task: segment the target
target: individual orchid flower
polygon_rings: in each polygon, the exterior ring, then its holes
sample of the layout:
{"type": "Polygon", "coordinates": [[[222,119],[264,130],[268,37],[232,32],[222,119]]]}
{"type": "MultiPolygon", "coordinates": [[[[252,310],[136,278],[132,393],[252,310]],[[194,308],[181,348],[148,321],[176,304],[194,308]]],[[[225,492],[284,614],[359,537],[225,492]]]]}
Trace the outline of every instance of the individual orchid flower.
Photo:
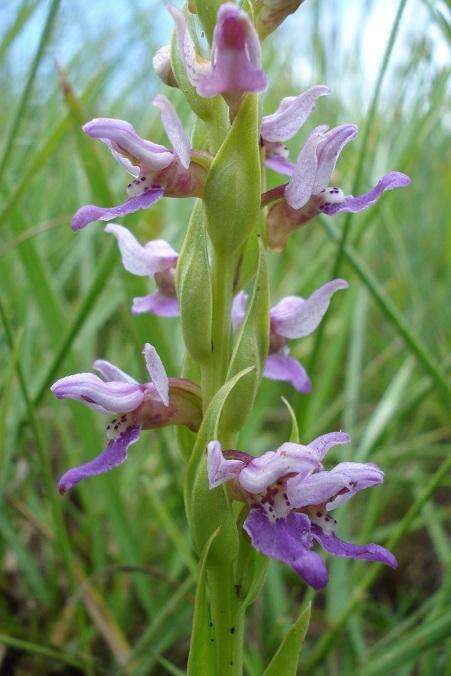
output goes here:
{"type": "Polygon", "coordinates": [[[335,445],[349,443],[349,436],[344,431],[321,435],[306,446],[294,443],[284,443],[275,451],[270,451],[256,457],[244,452],[222,449],[219,441],[211,441],[207,448],[207,458],[209,485],[211,490],[230,480],[232,498],[246,502],[251,507],[242,527],[250,538],[253,547],[270,558],[284,562],[317,591],[322,589],[328,582],[327,568],[320,555],[312,549],[315,540],[324,550],[337,556],[375,561],[397,568],[396,559],[390,551],[376,544],[356,545],[340,539],[335,535],[336,521],[329,513],[359,491],[383,483],[383,473],[378,466],[371,463],[341,462],[330,471],[324,470],[322,462],[328,450],[335,445]]]}
{"type": "Polygon", "coordinates": [[[149,207],[165,195],[175,197],[201,196],[206,178],[206,170],[200,157],[201,153],[193,153],[188,137],[174,108],[166,97],[160,94],[154,98],[154,105],[160,109],[162,122],[172,146],[172,151],[163,146],[141,138],[130,123],[122,120],[107,118],[96,118],[85,124],[82,129],[91,137],[102,141],[107,145],[113,156],[134,179],[126,186],[129,197],[124,203],[108,208],[91,205],[85,205],[78,210],[72,220],[72,228],[77,231],[90,223],[99,220],[108,221],[149,207]]]}
{"type": "Polygon", "coordinates": [[[270,247],[276,250],[282,250],[290,233],[320,213],[331,215],[344,211],[355,213],[364,210],[376,202],[384,192],[409,185],[411,178],[400,172],[392,171],[383,176],[370,191],[359,196],[345,196],[342,189],[328,186],[338,158],[344,146],[356,136],[358,129],[355,124],[346,124],[328,130],[327,126],[317,127],[310,135],[300,152],[292,171],[290,180],[286,186],[280,186],[263,195],[262,203],[265,204],[274,199],[282,198],[270,207],[268,218],[268,240],[270,247]]]}
{"type": "Polygon", "coordinates": [[[136,380],[113,364],[104,360],[96,360],[92,366],[102,377],[89,372],[72,375],[60,379],[50,388],[57,398],[64,399],[74,399],[103,414],[116,416],[106,425],[107,445],[103,452],[90,462],[71,469],[62,476],[58,483],[58,491],[63,495],[83,479],[110,471],[123,463],[127,458],[127,449],[138,440],[142,429],[153,429],[171,425],[184,425],[196,432],[201,422],[201,401],[199,387],[189,380],[174,378],[168,378],[165,369],[157,352],[153,346],[147,343],[144,348],[145,363],[151,381],[140,385],[136,380]]]}
{"type": "Polygon", "coordinates": [[[178,253],[164,240],[151,240],[143,247],[127,228],[116,224],[110,224],[105,227],[105,232],[113,234],[117,240],[124,268],[130,273],[140,276],[153,276],[158,289],[155,293],[141,297],[133,298],[132,314],[148,313],[165,317],[174,317],[180,314],[179,302],[176,295],[175,278],[176,266],[178,259],[178,253]]]}
{"type": "Polygon", "coordinates": [[[262,68],[260,43],[254,27],[247,13],[233,3],[228,2],[221,5],[218,11],[212,42],[211,62],[198,56],[183,13],[172,5],[168,8],[174,20],[178,49],[188,78],[200,96],[208,98],[221,94],[234,112],[243,94],[247,92],[261,92],[267,88],[267,78],[262,68]]]}
{"type": "Polygon", "coordinates": [[[299,130],[315,108],[317,100],[320,96],[328,95],[330,91],[328,87],[323,85],[316,85],[298,95],[283,98],[275,112],[262,118],[261,129],[261,141],[265,151],[265,164],[278,173],[292,175],[294,165],[289,159],[289,154],[285,142],[292,138],[299,130]]]}
{"type": "MultiPolygon", "coordinates": [[[[312,293],[307,299],[297,296],[289,296],[284,298],[270,310],[270,341],[269,354],[265,364],[264,376],[270,379],[290,382],[297,391],[308,394],[311,390],[311,381],[305,369],[300,362],[290,356],[288,340],[300,338],[310,335],[317,327],[328,309],[332,296],[336,291],[348,288],[348,283],[342,279],[335,279],[325,284],[312,293]]],[[[241,324],[245,316],[248,294],[242,291],[235,297],[232,308],[232,321],[235,332],[241,324]]]]}

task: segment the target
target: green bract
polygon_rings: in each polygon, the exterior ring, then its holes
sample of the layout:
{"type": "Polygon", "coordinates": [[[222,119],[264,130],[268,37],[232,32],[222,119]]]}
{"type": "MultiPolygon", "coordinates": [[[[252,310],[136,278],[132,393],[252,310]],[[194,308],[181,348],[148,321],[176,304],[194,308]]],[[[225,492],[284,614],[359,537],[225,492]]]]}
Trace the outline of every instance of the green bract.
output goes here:
{"type": "Polygon", "coordinates": [[[252,409],[257,389],[260,382],[269,346],[269,284],[265,252],[262,244],[259,243],[259,258],[252,296],[245,318],[237,336],[229,367],[228,378],[251,366],[256,367],[242,378],[230,394],[225,407],[225,417],[229,431],[237,431],[243,426],[245,419],[252,409]]]}
{"type": "Polygon", "coordinates": [[[244,244],[256,226],[260,207],[261,177],[258,122],[258,100],[256,95],[249,94],[243,99],[230,131],[212,163],[206,182],[204,199],[207,218],[207,229],[214,248],[223,255],[232,255],[244,244]]]}
{"type": "Polygon", "coordinates": [[[212,297],[210,273],[205,232],[203,221],[202,206],[199,199],[193,210],[185,239],[177,265],[177,289],[180,306],[183,336],[186,348],[191,356],[195,361],[202,362],[208,359],[211,354],[212,297]]]}

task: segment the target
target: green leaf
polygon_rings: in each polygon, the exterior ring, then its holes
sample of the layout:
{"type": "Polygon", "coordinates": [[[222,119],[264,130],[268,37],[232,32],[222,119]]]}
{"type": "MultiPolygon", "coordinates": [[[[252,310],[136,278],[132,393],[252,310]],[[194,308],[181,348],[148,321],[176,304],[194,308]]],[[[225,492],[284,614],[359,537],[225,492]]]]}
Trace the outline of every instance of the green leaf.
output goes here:
{"type": "Polygon", "coordinates": [[[299,653],[302,647],[309,625],[311,609],[311,602],[301,613],[294,625],[289,629],[277,651],[273,657],[270,663],[264,672],[263,676],[296,676],[299,653]]]}
{"type": "Polygon", "coordinates": [[[246,376],[252,369],[251,367],[244,370],[225,383],[212,399],[204,416],[188,466],[185,484],[185,505],[193,536],[193,542],[197,552],[201,552],[212,533],[216,528],[221,527],[221,536],[213,545],[211,555],[219,564],[235,559],[238,551],[238,537],[236,524],[223,486],[211,490],[208,484],[207,467],[205,450],[208,442],[221,436],[220,424],[222,411],[230,394],[242,378],[246,376]]]}
{"type": "Polygon", "coordinates": [[[177,265],[177,288],[180,305],[183,336],[186,348],[193,359],[199,362],[204,362],[211,356],[212,326],[212,294],[206,235],[203,222],[202,202],[198,199],[191,215],[190,222],[177,265]]]}
{"type": "Polygon", "coordinates": [[[207,230],[215,249],[223,255],[231,255],[247,240],[256,226],[258,219],[260,207],[261,177],[259,145],[258,112],[258,99],[256,95],[247,95],[242,101],[230,131],[212,163],[206,182],[204,198],[207,220],[207,230]]]}
{"type": "Polygon", "coordinates": [[[242,378],[229,397],[224,412],[225,423],[229,431],[237,431],[243,426],[245,419],[254,406],[255,397],[269,349],[269,283],[265,253],[263,245],[260,241],[259,246],[259,259],[252,297],[245,318],[238,334],[232,355],[228,373],[228,380],[237,373],[250,366],[256,367],[246,377],[242,378]]]}
{"type": "Polygon", "coordinates": [[[296,416],[293,409],[291,405],[285,397],[282,397],[282,400],[289,412],[291,420],[291,430],[289,440],[289,442],[299,444],[300,442],[299,428],[296,416]]]}
{"type": "Polygon", "coordinates": [[[187,669],[188,676],[194,676],[200,673],[214,673],[215,657],[214,645],[213,644],[209,609],[206,590],[207,586],[206,572],[207,568],[207,560],[213,540],[216,538],[220,529],[218,527],[211,535],[204,547],[200,561],[192,627],[189,655],[187,669]]]}

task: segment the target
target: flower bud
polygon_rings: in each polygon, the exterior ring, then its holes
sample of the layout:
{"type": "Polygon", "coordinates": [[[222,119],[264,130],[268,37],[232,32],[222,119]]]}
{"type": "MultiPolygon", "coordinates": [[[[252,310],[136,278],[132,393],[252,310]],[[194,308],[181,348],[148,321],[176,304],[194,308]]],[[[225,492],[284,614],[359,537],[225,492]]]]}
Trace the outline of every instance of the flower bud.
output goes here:
{"type": "Polygon", "coordinates": [[[258,32],[261,38],[265,38],[279,26],[285,19],[288,15],[294,13],[298,7],[302,4],[303,0],[257,0],[256,4],[257,24],[258,32]]]}
{"type": "Polygon", "coordinates": [[[156,52],[152,60],[152,64],[155,72],[162,81],[165,84],[171,87],[178,87],[171,64],[170,53],[170,45],[164,45],[156,52]]]}

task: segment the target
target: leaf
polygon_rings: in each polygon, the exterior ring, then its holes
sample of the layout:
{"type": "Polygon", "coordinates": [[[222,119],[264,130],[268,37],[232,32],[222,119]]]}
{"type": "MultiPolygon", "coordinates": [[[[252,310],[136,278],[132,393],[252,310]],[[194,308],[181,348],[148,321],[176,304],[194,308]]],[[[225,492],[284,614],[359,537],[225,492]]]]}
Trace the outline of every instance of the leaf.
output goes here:
{"type": "Polygon", "coordinates": [[[210,490],[208,483],[206,455],[205,451],[208,442],[221,436],[220,425],[222,412],[227,399],[240,380],[251,371],[251,367],[242,371],[226,382],[213,398],[208,407],[198,434],[191,458],[188,464],[185,486],[185,504],[188,518],[192,530],[193,542],[197,552],[202,551],[206,542],[216,528],[221,527],[221,536],[212,548],[212,557],[220,564],[235,559],[238,551],[238,537],[236,524],[223,487],[210,490]]]}
{"type": "Polygon", "coordinates": [[[212,641],[212,636],[209,609],[206,590],[207,586],[206,572],[207,566],[207,560],[213,540],[215,539],[220,529],[218,527],[206,542],[199,565],[199,570],[195,602],[189,654],[187,669],[188,676],[194,676],[200,673],[214,673],[215,663],[215,656],[214,645],[212,641]]]}
{"type": "Polygon", "coordinates": [[[285,397],[282,397],[282,400],[289,412],[291,419],[292,424],[290,433],[289,442],[299,444],[300,440],[299,429],[297,419],[293,409],[291,405],[285,397]]]}
{"type": "Polygon", "coordinates": [[[207,220],[207,230],[215,249],[224,256],[232,255],[248,238],[256,226],[260,209],[261,175],[259,145],[258,110],[258,99],[256,95],[247,95],[242,101],[230,131],[212,163],[206,182],[204,198],[207,220]]]}
{"type": "Polygon", "coordinates": [[[183,337],[188,352],[195,361],[204,362],[211,356],[212,326],[212,294],[209,262],[208,257],[206,235],[203,222],[202,201],[198,199],[191,215],[189,226],[177,264],[177,293],[180,305],[183,337]]]}
{"type": "Polygon", "coordinates": [[[224,413],[225,425],[229,431],[237,431],[243,426],[245,419],[254,406],[256,392],[261,379],[269,347],[269,282],[264,247],[260,241],[259,246],[259,259],[252,297],[245,317],[237,337],[228,372],[228,380],[237,373],[250,366],[256,367],[246,377],[241,379],[230,395],[224,413]]]}
{"type": "Polygon", "coordinates": [[[311,609],[311,603],[309,603],[306,608],[302,611],[297,620],[288,631],[270,663],[264,672],[263,676],[296,676],[299,653],[302,647],[309,625],[311,609]]]}

